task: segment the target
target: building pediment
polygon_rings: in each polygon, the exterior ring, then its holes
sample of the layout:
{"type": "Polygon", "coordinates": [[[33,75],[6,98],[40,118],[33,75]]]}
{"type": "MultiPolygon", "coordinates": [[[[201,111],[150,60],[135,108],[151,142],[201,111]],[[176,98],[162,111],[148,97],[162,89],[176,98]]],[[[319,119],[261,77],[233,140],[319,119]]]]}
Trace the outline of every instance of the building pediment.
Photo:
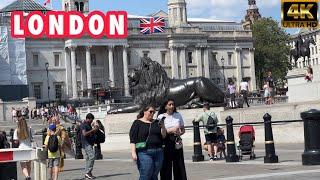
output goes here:
{"type": "Polygon", "coordinates": [[[168,16],[168,15],[165,11],[161,10],[158,11],[154,13],[149,15],[149,16],[154,17],[163,17],[167,18],[168,16]]]}

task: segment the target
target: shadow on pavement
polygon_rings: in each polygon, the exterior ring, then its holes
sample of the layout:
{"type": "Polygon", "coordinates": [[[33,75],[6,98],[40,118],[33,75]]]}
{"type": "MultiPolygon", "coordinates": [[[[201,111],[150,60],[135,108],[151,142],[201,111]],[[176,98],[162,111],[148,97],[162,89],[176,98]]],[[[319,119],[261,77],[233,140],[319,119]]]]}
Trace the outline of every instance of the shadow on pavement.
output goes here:
{"type": "MultiPolygon", "coordinates": [[[[111,174],[99,176],[96,176],[95,180],[96,179],[102,179],[115,176],[128,175],[132,173],[119,173],[117,174],[111,174]]],[[[79,179],[72,179],[75,180],[82,180],[86,178],[81,178],[79,179]]]]}
{"type": "Polygon", "coordinates": [[[74,169],[66,169],[62,172],[74,171],[79,170],[84,170],[84,168],[76,168],[74,169]]]}

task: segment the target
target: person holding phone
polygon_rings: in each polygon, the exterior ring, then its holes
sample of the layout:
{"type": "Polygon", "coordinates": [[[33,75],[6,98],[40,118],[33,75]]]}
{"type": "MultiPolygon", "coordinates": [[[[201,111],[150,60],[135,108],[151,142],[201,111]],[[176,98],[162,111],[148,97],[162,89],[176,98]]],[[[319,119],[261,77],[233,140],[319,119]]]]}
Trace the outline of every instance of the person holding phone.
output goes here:
{"type": "Polygon", "coordinates": [[[164,123],[168,134],[165,140],[164,155],[164,160],[162,168],[160,172],[161,180],[172,180],[172,170],[174,175],[174,179],[179,180],[186,180],[187,178],[185,166],[184,161],[183,148],[181,136],[185,133],[184,124],[181,114],[177,112],[173,99],[168,99],[170,100],[165,101],[161,107],[158,113],[158,118],[161,119],[165,117],[164,123]]]}
{"type": "Polygon", "coordinates": [[[166,130],[163,121],[159,121],[158,119],[152,120],[155,113],[155,107],[152,105],[148,105],[141,110],[138,115],[137,118],[133,123],[130,130],[130,137],[131,151],[132,159],[137,162],[137,166],[140,174],[139,180],[158,180],[158,175],[162,166],[163,160],[163,151],[162,147],[163,143],[163,140],[166,136],[166,130]]]}
{"type": "Polygon", "coordinates": [[[81,133],[81,139],[82,147],[85,151],[86,156],[85,167],[85,178],[88,179],[93,179],[95,178],[92,174],[95,158],[94,145],[95,138],[94,136],[97,131],[98,131],[99,127],[97,126],[92,127],[91,125],[94,119],[94,115],[90,113],[89,112],[86,116],[86,120],[82,123],[80,127],[81,133]]]}

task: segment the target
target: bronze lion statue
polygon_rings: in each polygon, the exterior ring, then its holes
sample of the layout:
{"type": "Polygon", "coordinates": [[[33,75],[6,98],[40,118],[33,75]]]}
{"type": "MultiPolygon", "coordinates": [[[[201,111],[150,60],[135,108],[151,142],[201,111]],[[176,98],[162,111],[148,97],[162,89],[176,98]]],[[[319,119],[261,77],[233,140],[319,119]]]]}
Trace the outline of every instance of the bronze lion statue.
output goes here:
{"type": "Polygon", "coordinates": [[[171,79],[168,77],[166,72],[160,64],[155,61],[152,61],[150,58],[144,57],[141,59],[141,63],[138,69],[135,69],[132,73],[128,75],[131,94],[134,99],[133,103],[125,107],[121,108],[115,108],[108,111],[108,113],[126,113],[135,112],[142,108],[145,105],[150,104],[154,104],[158,107],[168,99],[172,99],[175,101],[175,105],[178,107],[186,104],[193,99],[198,98],[203,101],[215,104],[220,104],[221,106],[224,102],[224,93],[213,83],[207,78],[202,77],[198,77],[179,80],[177,79],[171,79]]]}

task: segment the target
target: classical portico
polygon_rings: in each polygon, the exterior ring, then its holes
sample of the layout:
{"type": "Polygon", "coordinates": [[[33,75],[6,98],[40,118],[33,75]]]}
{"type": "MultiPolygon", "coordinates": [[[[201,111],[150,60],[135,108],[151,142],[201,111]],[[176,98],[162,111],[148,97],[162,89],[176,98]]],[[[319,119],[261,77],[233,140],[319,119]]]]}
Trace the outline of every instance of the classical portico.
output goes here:
{"type": "Polygon", "coordinates": [[[79,91],[87,90],[87,96],[91,98],[93,87],[93,83],[102,85],[101,83],[113,88],[116,87],[115,73],[119,72],[118,69],[123,69],[123,74],[120,76],[123,77],[123,83],[118,83],[117,88],[121,85],[124,90],[125,96],[129,96],[128,68],[127,51],[128,45],[126,41],[122,39],[118,40],[114,40],[102,39],[94,40],[88,39],[82,40],[72,39],[65,42],[66,49],[65,51],[66,73],[66,77],[67,94],[69,98],[74,99],[79,98],[79,91]],[[80,48],[85,48],[85,62],[80,62],[83,60],[81,54],[76,51],[80,48]],[[122,67],[115,66],[115,60],[119,61],[121,58],[122,67]],[[99,49],[98,54],[94,54],[94,59],[91,55],[94,48],[99,49]],[[100,58],[102,62],[97,63],[97,58],[100,58]],[[92,70],[94,64],[97,70],[92,70]]]}

